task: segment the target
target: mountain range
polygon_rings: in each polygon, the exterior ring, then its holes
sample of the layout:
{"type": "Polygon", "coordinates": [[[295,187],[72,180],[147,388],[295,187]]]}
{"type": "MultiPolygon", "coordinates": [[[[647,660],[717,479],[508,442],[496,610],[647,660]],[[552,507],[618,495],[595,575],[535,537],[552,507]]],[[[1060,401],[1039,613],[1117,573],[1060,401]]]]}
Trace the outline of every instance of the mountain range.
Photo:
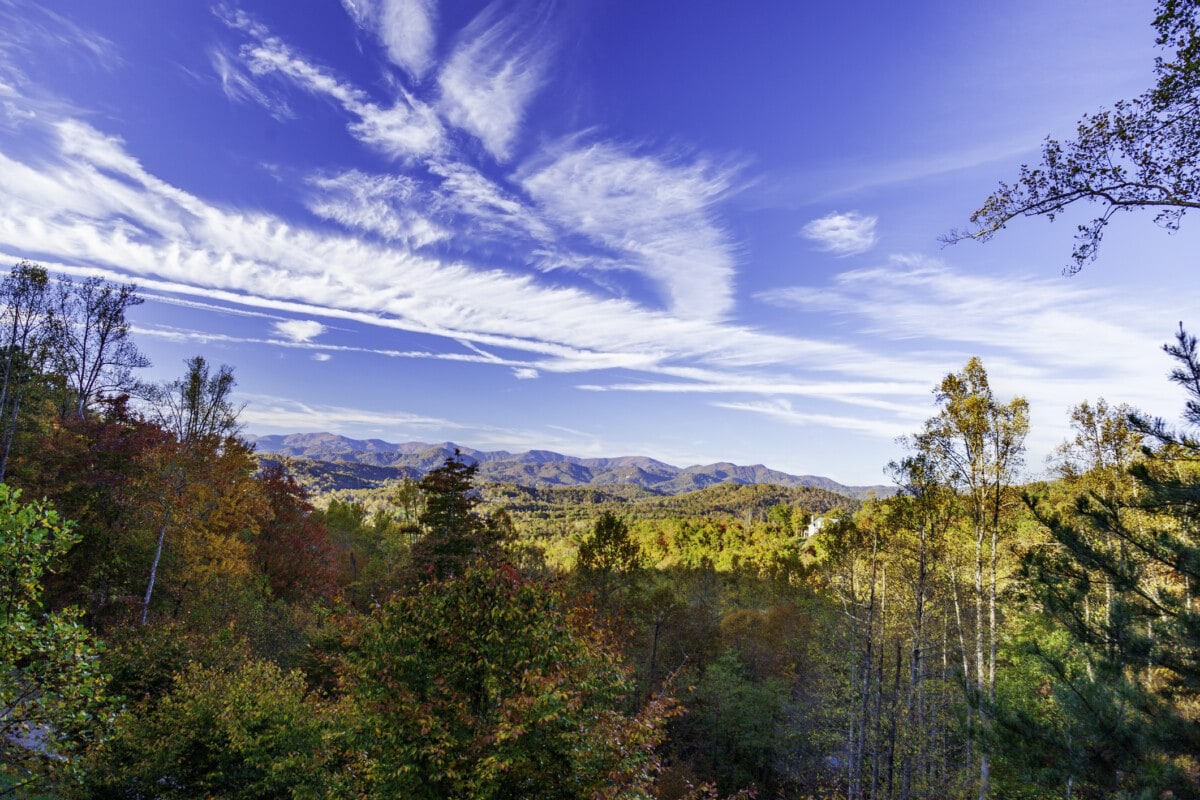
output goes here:
{"type": "Polygon", "coordinates": [[[787,474],[761,465],[741,466],[725,462],[681,468],[647,457],[581,458],[543,450],[532,450],[516,454],[505,451],[483,451],[450,442],[434,444],[415,442],[395,444],[376,439],[358,440],[330,433],[299,433],[283,435],[246,436],[262,459],[316,462],[304,465],[303,473],[325,477],[319,482],[333,485],[329,488],[365,488],[408,477],[416,480],[458,453],[466,463],[477,463],[481,480],[538,487],[634,485],[660,495],[676,495],[723,483],[742,484],[771,484],[786,487],[815,487],[861,499],[894,495],[894,486],[846,486],[825,477],[787,474]]]}

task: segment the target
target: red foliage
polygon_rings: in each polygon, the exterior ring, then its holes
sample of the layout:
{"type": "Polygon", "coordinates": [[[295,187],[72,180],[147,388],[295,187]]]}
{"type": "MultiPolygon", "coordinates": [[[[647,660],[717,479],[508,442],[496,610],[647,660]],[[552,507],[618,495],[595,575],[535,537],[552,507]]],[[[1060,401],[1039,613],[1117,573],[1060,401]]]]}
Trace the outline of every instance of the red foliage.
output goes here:
{"type": "Polygon", "coordinates": [[[253,561],[267,579],[273,595],[288,600],[310,597],[332,597],[335,587],[334,554],[326,526],[312,515],[313,507],[309,502],[307,491],[294,480],[282,466],[276,465],[262,470],[257,478],[268,505],[260,514],[258,535],[254,539],[253,561]]]}

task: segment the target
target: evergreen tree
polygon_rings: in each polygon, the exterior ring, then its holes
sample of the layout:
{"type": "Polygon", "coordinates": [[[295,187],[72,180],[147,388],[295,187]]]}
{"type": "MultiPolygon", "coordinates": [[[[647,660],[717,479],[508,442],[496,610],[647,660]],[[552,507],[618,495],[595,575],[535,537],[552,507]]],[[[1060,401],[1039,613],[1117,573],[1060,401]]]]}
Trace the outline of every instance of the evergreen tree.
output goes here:
{"type": "MultiPolygon", "coordinates": [[[[1107,796],[1153,796],[1200,797],[1195,778],[1200,750],[1200,618],[1192,594],[1200,579],[1200,442],[1192,434],[1135,414],[1127,421],[1133,432],[1146,438],[1142,457],[1128,466],[1132,484],[1127,491],[1113,491],[1103,479],[1085,486],[1067,510],[1056,508],[1045,492],[1029,499],[1052,538],[1050,544],[1030,551],[1024,566],[1028,585],[1043,608],[1070,636],[1074,644],[1069,658],[1041,649],[1047,668],[1058,677],[1072,738],[1058,753],[1059,766],[1082,786],[1107,796]]],[[[1200,360],[1195,339],[1180,328],[1175,344],[1163,348],[1178,363],[1170,378],[1188,393],[1184,416],[1191,429],[1200,423],[1200,360]]]]}
{"type": "Polygon", "coordinates": [[[502,543],[511,531],[497,521],[480,513],[477,508],[481,500],[473,484],[478,468],[476,463],[466,463],[456,449],[455,456],[446,459],[442,466],[427,473],[418,484],[425,502],[418,520],[424,533],[412,546],[412,568],[418,578],[446,579],[461,575],[465,567],[477,559],[494,560],[499,558],[502,543]]]}

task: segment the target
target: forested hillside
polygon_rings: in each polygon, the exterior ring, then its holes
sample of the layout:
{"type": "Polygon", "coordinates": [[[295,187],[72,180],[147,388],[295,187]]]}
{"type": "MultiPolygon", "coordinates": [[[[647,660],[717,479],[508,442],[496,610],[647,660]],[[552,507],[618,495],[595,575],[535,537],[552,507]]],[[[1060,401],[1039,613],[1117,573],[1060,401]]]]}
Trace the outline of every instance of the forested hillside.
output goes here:
{"type": "MultiPolygon", "coordinates": [[[[261,460],[240,433],[234,368],[190,358],[178,380],[146,385],[127,313],[141,301],[136,287],[93,278],[76,283],[21,261],[0,284],[0,797],[103,798],[769,798],[928,800],[939,798],[1200,798],[1200,409],[1200,346],[1182,325],[1165,348],[1180,395],[1183,427],[1101,398],[1080,399],[1044,481],[1026,479],[1030,408],[1024,397],[997,397],[981,358],[935,376],[928,417],[902,440],[903,455],[887,466],[896,494],[854,499],[823,487],[722,482],[671,495],[630,480],[582,481],[582,471],[616,468],[677,481],[685,472],[649,460],[594,464],[533,451],[516,474],[506,458],[442,451],[413,465],[386,442],[362,442],[354,469],[297,453],[261,460]]],[[[1079,264],[1091,257],[1114,207],[1165,207],[1170,227],[1197,199],[1198,3],[1160,0],[1156,27],[1174,56],[1158,61],[1159,86],[1134,102],[1084,120],[1076,143],[1047,143],[1044,164],[990,198],[976,218],[985,239],[1019,215],[1052,215],[1079,198],[1106,203],[1103,216],[1080,232],[1079,264]]]]}
{"type": "MultiPolygon", "coordinates": [[[[2,366],[4,589],[3,744],[6,792],[88,797],[430,796],[697,797],[755,789],[767,797],[937,797],[978,792],[1034,798],[1150,791],[1197,797],[1193,586],[1197,444],[1185,434],[1099,400],[1077,407],[1051,483],[1021,485],[1027,403],[994,397],[979,359],[940,380],[929,420],[905,442],[909,455],[889,467],[900,494],[863,501],[815,488],[727,483],[668,497],[634,485],[551,487],[481,481],[481,462],[453,455],[423,474],[380,471],[381,485],[313,496],[278,462],[258,459],[238,434],[234,370],[192,358],[179,380],[150,387],[135,380],[142,359],[124,319],[138,292],[97,281],[71,285],[23,262],[2,283],[7,358],[2,366]],[[100,327],[107,333],[98,347],[78,338],[100,327]]],[[[1190,402],[1200,402],[1196,340],[1181,331],[1169,349],[1190,402]]]]}
{"type": "Polygon", "coordinates": [[[745,466],[723,463],[679,468],[647,457],[579,458],[546,451],[532,451],[516,454],[503,451],[481,451],[447,442],[435,446],[422,443],[391,444],[380,440],[357,440],[326,433],[249,437],[262,458],[285,462],[297,478],[318,491],[365,488],[405,477],[418,478],[456,454],[468,463],[478,464],[480,480],[538,487],[575,486],[638,486],[660,495],[682,494],[722,483],[745,484],[769,484],[787,487],[814,487],[860,499],[893,494],[894,486],[845,486],[825,477],[791,475],[759,465],[745,466]]]}

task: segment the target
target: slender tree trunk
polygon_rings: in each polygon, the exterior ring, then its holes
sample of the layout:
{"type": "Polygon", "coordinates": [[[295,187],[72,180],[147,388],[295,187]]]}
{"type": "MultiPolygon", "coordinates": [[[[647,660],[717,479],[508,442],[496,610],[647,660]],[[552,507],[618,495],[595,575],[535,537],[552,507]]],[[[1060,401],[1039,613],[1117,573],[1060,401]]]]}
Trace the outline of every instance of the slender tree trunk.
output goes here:
{"type": "Polygon", "coordinates": [[[149,608],[156,579],[157,571],[164,545],[165,537],[171,518],[171,508],[168,506],[158,535],[156,549],[152,564],[147,588],[145,593],[141,618],[141,625],[147,624],[149,608]]]}
{"type": "Polygon", "coordinates": [[[866,734],[869,722],[870,700],[870,679],[873,668],[873,633],[876,596],[876,580],[878,544],[878,536],[874,535],[872,549],[869,597],[865,623],[865,638],[862,662],[862,671],[858,730],[851,789],[848,800],[859,800],[864,797],[863,787],[866,734]]]}
{"type": "MultiPolygon", "coordinates": [[[[11,410],[3,428],[3,449],[0,455],[0,483],[5,480],[7,465],[16,431],[22,392],[13,390],[11,400],[11,410]]],[[[0,401],[0,407],[2,407],[2,401],[0,401]]]]}
{"type": "Polygon", "coordinates": [[[887,788],[885,796],[890,799],[894,796],[895,774],[895,759],[897,743],[898,720],[897,707],[901,684],[902,654],[902,642],[897,638],[895,645],[895,664],[893,688],[889,704],[889,711],[890,725],[887,754],[887,788]]]}
{"type": "MultiPolygon", "coordinates": [[[[924,741],[925,729],[922,708],[917,694],[922,672],[922,652],[924,632],[924,613],[927,571],[926,546],[927,542],[927,527],[921,524],[918,535],[918,551],[917,578],[914,590],[915,595],[914,616],[912,628],[912,644],[910,656],[908,689],[906,698],[905,719],[909,735],[906,739],[902,760],[900,800],[908,800],[911,790],[915,756],[915,743],[924,741]]],[[[899,671],[899,656],[896,664],[899,671]]]]}

